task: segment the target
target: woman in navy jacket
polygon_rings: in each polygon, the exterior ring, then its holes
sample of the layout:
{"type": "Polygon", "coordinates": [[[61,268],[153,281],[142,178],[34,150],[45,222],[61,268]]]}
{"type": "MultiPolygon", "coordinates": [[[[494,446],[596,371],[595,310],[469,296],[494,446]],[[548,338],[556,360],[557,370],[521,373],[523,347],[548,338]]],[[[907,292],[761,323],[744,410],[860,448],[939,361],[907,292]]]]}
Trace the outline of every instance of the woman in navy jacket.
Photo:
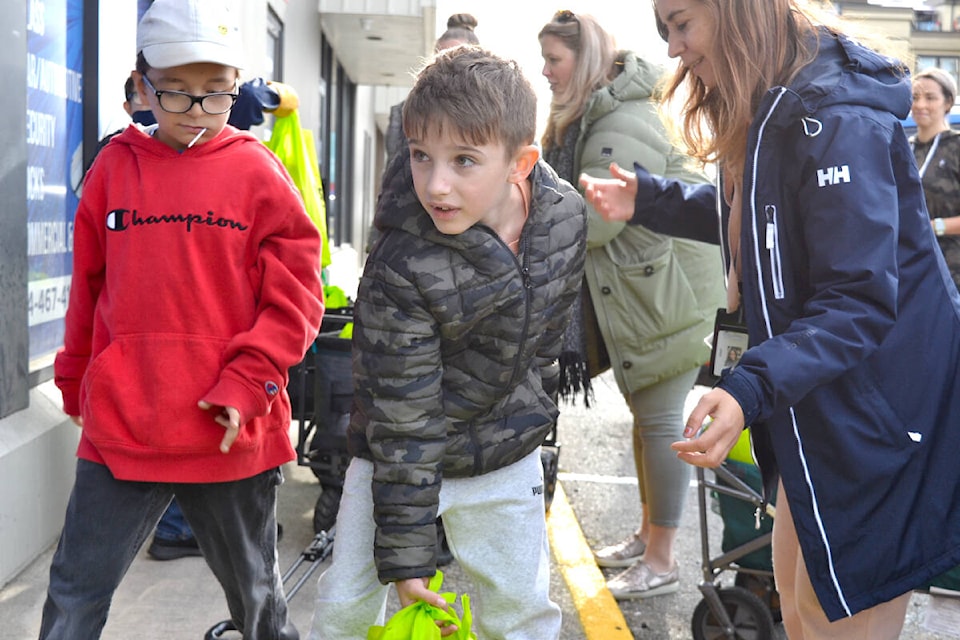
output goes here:
{"type": "Polygon", "coordinates": [[[794,638],[898,638],[910,591],[960,562],[960,396],[960,299],[931,232],[917,169],[900,123],[912,104],[909,76],[899,63],[863,47],[821,23],[796,0],[655,0],[658,24],[673,56],[682,59],[666,97],[685,84],[684,138],[693,155],[721,165],[720,188],[691,186],[651,175],[637,165],[635,175],[612,166],[613,180],[580,179],[595,210],[608,219],[630,219],[655,231],[721,243],[730,276],[728,306],[743,309],[750,347],[692,412],[684,435],[690,439],[673,445],[682,459],[700,466],[716,466],[724,460],[745,425],[749,425],[767,496],[781,482],[774,536],[774,567],[788,635],[794,638]],[[713,418],[700,436],[700,425],[713,418]]]}

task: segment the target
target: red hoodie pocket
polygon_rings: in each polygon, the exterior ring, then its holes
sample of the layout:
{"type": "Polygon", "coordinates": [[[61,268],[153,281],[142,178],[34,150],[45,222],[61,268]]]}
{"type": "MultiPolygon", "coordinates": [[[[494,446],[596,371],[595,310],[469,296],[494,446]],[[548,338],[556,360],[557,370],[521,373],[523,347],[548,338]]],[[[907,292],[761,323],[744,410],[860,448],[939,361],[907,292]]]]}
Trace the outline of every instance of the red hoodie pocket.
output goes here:
{"type": "Polygon", "coordinates": [[[217,451],[224,429],[214,421],[212,413],[200,410],[197,405],[203,394],[214,385],[220,374],[222,353],[228,341],[206,336],[141,334],[116,338],[92,363],[84,378],[81,391],[85,434],[98,448],[150,448],[176,454],[217,451]]]}

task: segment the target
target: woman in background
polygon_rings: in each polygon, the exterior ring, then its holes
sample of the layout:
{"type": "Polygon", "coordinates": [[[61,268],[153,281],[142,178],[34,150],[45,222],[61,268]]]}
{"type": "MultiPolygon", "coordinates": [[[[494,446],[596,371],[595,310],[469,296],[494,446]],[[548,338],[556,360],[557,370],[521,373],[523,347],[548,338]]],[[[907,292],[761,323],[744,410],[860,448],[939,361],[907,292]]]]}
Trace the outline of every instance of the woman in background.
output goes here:
{"type": "Polygon", "coordinates": [[[923,185],[926,204],[937,239],[955,283],[960,285],[960,200],[960,132],[951,131],[947,118],[956,98],[957,86],[951,75],[941,69],[930,68],[916,74],[913,79],[913,91],[912,116],[917,125],[917,132],[910,140],[923,185]]]}
{"type": "MultiPolygon", "coordinates": [[[[633,414],[633,452],[642,508],[641,522],[626,539],[594,553],[599,566],[625,568],[607,583],[617,599],[642,598],[677,591],[680,576],[673,548],[689,484],[690,467],[677,459],[670,446],[682,432],[684,402],[709,354],[703,340],[710,332],[715,309],[723,302],[723,282],[717,267],[721,260],[716,246],[660,235],[642,227],[604,221],[588,206],[588,245],[583,295],[570,323],[561,360],[568,398],[581,391],[589,398],[589,377],[612,366],[619,389],[633,414]]],[[[704,176],[688,168],[689,159],[668,142],[656,108],[655,87],[664,70],[627,51],[617,51],[612,37],[589,15],[560,11],[539,32],[544,74],[553,92],[550,115],[542,142],[545,160],[564,178],[575,184],[578,174],[606,175],[610,161],[654,167],[659,173],[692,182],[704,182],[704,176]]]]}

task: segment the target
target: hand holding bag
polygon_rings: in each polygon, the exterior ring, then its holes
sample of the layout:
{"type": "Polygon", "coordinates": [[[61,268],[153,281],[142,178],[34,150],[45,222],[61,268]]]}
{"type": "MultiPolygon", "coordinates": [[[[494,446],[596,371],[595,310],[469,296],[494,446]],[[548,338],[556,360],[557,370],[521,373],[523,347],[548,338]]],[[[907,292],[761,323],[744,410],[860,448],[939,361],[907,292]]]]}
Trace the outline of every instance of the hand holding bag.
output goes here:
{"type": "MultiPolygon", "coordinates": [[[[471,632],[472,618],[468,595],[464,594],[461,597],[462,618],[458,616],[452,605],[445,610],[420,601],[397,611],[384,626],[372,626],[368,631],[367,640],[441,640],[441,631],[435,622],[440,621],[448,622],[456,626],[458,630],[447,638],[454,640],[477,640],[477,636],[471,632]]],[[[438,593],[444,576],[439,569],[429,582],[429,589],[438,593]]],[[[441,594],[448,604],[453,605],[457,597],[455,593],[447,592],[441,594]]]]}

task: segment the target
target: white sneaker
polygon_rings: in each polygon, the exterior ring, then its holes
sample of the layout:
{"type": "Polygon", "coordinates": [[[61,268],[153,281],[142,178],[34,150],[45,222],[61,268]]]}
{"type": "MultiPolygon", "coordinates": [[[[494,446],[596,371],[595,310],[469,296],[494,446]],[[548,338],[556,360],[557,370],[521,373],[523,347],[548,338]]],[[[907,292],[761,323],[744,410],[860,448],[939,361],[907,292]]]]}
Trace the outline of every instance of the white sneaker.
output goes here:
{"type": "Polygon", "coordinates": [[[628,567],[639,561],[645,551],[646,545],[641,539],[639,534],[635,532],[619,543],[605,547],[593,553],[598,566],[607,568],[628,567]]]}
{"type": "Polygon", "coordinates": [[[650,567],[643,560],[622,572],[607,582],[607,587],[615,599],[619,600],[644,598],[676,592],[679,588],[679,571],[677,563],[668,571],[661,574],[654,573],[650,567]]]}

